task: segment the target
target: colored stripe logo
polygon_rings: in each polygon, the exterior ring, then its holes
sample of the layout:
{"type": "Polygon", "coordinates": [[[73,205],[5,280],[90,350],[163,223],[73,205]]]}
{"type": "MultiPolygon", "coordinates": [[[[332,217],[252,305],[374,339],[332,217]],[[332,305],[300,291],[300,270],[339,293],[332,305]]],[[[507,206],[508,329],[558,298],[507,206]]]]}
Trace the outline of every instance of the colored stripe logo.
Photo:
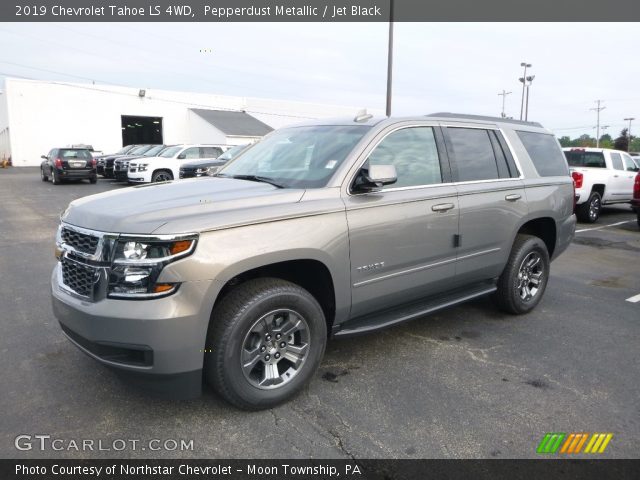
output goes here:
{"type": "Polygon", "coordinates": [[[554,454],[558,453],[565,454],[580,454],[578,453],[599,454],[604,453],[613,436],[613,433],[595,433],[591,434],[587,433],[564,433],[554,432],[545,434],[538,446],[536,450],[538,454],[554,454]]]}

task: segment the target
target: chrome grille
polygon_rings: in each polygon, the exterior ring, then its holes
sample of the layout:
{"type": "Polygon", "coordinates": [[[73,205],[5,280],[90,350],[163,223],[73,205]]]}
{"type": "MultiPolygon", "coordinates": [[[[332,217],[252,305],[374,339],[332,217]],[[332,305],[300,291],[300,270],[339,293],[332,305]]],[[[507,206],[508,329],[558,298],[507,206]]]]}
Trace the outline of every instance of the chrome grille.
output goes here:
{"type": "Polygon", "coordinates": [[[63,283],[77,294],[88,298],[92,297],[93,286],[96,279],[97,270],[92,267],[72,261],[66,258],[62,258],[61,262],[62,276],[63,283]]]}
{"type": "Polygon", "coordinates": [[[61,233],[63,242],[75,249],[83,253],[90,254],[94,254],[96,250],[99,241],[99,237],[86,234],[75,231],[68,228],[63,228],[61,233]]]}

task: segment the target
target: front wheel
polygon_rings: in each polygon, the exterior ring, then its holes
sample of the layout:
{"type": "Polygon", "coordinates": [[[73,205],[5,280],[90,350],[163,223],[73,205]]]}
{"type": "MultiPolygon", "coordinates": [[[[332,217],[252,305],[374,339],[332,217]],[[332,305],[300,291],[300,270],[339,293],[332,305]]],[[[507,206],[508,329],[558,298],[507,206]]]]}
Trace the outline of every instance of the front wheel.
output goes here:
{"type": "Polygon", "coordinates": [[[161,170],[153,173],[151,180],[151,182],[155,183],[158,182],[165,182],[173,180],[173,176],[171,172],[165,170],[161,170]]]}
{"type": "Polygon", "coordinates": [[[499,307],[504,311],[514,314],[524,314],[532,310],[540,301],[547,285],[550,271],[550,263],[548,251],[544,242],[538,237],[522,234],[518,234],[515,241],[506,266],[498,281],[497,290],[495,297],[499,307]]]}
{"type": "Polygon", "coordinates": [[[213,309],[205,350],[205,378],[226,401],[240,408],[254,410],[269,408],[290,399],[311,379],[323,356],[327,338],[326,322],[322,308],[309,292],[293,283],[273,278],[262,278],[248,281],[236,287],[213,309]]]}
{"type": "Polygon", "coordinates": [[[578,218],[581,222],[590,223],[596,222],[599,217],[602,206],[602,202],[600,194],[597,192],[592,192],[588,199],[585,203],[578,205],[576,209],[576,214],[578,218]]]}

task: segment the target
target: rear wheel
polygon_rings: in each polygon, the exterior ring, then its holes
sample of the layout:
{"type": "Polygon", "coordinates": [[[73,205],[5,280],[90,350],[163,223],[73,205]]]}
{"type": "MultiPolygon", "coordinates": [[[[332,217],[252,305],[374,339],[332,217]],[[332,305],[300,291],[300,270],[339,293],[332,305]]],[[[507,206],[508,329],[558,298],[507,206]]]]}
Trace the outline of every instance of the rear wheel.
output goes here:
{"type": "Polygon", "coordinates": [[[93,177],[90,177],[89,180],[91,184],[96,184],[97,182],[97,176],[93,177]]]}
{"type": "Polygon", "coordinates": [[[238,407],[253,410],[269,408],[290,399],[311,379],[323,356],[327,338],[326,323],[322,308],[309,292],[295,284],[275,278],[263,278],[248,281],[235,288],[213,309],[205,351],[205,376],[207,380],[225,400],[238,407]]]}
{"type": "Polygon", "coordinates": [[[41,180],[44,182],[48,182],[48,177],[45,173],[44,171],[44,167],[41,167],[40,174],[41,172],[41,180]]]}
{"type": "Polygon", "coordinates": [[[55,170],[52,170],[52,183],[55,185],[57,185],[61,184],[61,180],[55,170]]]}
{"type": "Polygon", "coordinates": [[[584,203],[576,207],[576,214],[578,218],[581,222],[590,223],[596,222],[599,217],[602,205],[601,195],[597,192],[592,192],[588,200],[584,203]]]}
{"type": "Polygon", "coordinates": [[[173,180],[173,176],[171,172],[166,170],[160,170],[153,173],[151,181],[154,183],[159,182],[164,182],[173,180]]]}
{"type": "Polygon", "coordinates": [[[540,238],[530,235],[518,234],[515,241],[506,266],[498,281],[497,290],[495,297],[499,307],[508,313],[517,314],[528,313],[539,303],[544,293],[548,281],[550,270],[549,254],[545,244],[540,238]]]}

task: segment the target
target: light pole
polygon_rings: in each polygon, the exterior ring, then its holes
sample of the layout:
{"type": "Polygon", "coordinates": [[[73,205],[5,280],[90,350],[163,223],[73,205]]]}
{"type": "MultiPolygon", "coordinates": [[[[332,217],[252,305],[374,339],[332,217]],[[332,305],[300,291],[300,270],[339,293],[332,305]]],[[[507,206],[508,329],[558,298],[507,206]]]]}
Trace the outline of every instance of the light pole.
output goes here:
{"type": "Polygon", "coordinates": [[[532,82],[534,80],[535,76],[534,74],[533,76],[529,76],[525,78],[528,83],[526,85],[526,95],[525,116],[525,121],[529,120],[528,119],[529,96],[529,93],[532,82]]]}
{"type": "Polygon", "coordinates": [[[523,75],[524,76],[519,79],[523,84],[521,103],[520,121],[521,120],[523,120],[524,107],[525,97],[525,83],[527,68],[531,68],[532,66],[533,65],[525,62],[521,62],[521,67],[524,67],[524,71],[523,75]]]}
{"type": "Polygon", "coordinates": [[[502,109],[501,116],[502,118],[506,118],[505,109],[505,104],[506,96],[512,93],[511,91],[507,92],[506,92],[503,88],[502,93],[498,93],[498,96],[502,96],[502,109]]]}
{"type": "Polygon", "coordinates": [[[389,117],[391,116],[392,83],[392,73],[393,51],[393,10],[394,0],[389,0],[390,13],[389,14],[389,22],[388,45],[388,57],[387,80],[386,107],[386,116],[389,117]]]}
{"type": "Polygon", "coordinates": [[[628,133],[628,147],[627,152],[631,151],[631,122],[636,119],[633,117],[628,117],[630,118],[625,118],[624,121],[628,121],[629,122],[628,133]]]}

